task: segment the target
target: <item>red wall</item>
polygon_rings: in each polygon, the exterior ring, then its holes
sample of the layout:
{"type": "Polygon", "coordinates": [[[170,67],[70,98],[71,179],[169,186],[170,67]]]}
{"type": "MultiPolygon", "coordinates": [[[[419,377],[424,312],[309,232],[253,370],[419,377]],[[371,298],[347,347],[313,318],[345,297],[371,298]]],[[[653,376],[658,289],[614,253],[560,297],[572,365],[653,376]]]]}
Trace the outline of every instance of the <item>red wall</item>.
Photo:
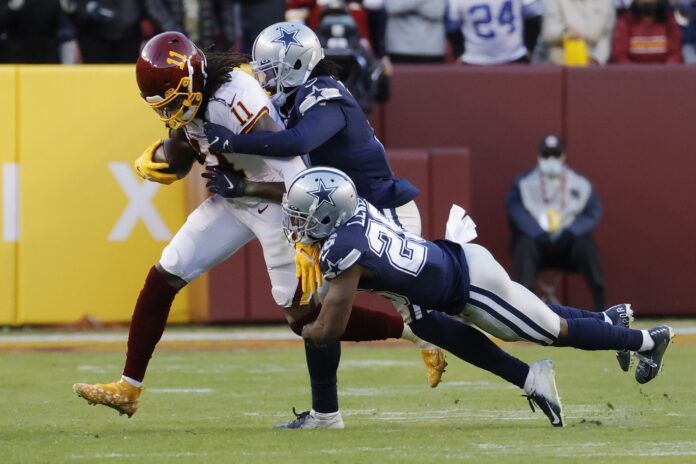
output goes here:
{"type": "MultiPolygon", "coordinates": [[[[566,107],[565,134],[570,150],[571,162],[594,182],[602,197],[605,213],[596,237],[603,253],[610,301],[626,300],[635,302],[639,310],[651,313],[696,314],[694,302],[696,251],[693,240],[696,235],[694,212],[696,205],[696,139],[693,134],[696,123],[696,68],[675,66],[671,67],[614,67],[603,70],[574,70],[566,75],[566,107]]],[[[577,282],[569,288],[571,298],[583,290],[577,282]]]]}
{"type": "MultiPolygon", "coordinates": [[[[479,240],[507,265],[508,230],[504,210],[504,196],[517,173],[534,166],[537,141],[546,133],[559,133],[567,139],[569,163],[593,182],[606,209],[596,235],[604,260],[609,303],[631,301],[641,314],[696,314],[692,300],[696,251],[691,239],[696,235],[696,220],[692,217],[696,194],[696,137],[692,136],[696,120],[696,67],[613,66],[608,68],[570,69],[520,66],[479,68],[458,66],[434,67],[399,66],[392,82],[393,99],[383,111],[383,135],[388,148],[447,146],[470,146],[473,156],[473,216],[479,226],[479,240]]],[[[588,305],[591,300],[581,279],[572,277],[569,289],[570,304],[588,305]]],[[[453,179],[431,178],[438,189],[454,188],[453,179]]]]}
{"type": "MultiPolygon", "coordinates": [[[[593,182],[606,211],[595,235],[604,258],[608,303],[632,302],[640,314],[695,315],[696,309],[691,297],[695,286],[696,250],[691,241],[696,235],[696,220],[692,219],[696,196],[696,136],[696,66],[614,66],[605,68],[567,69],[547,66],[468,67],[454,66],[398,66],[392,81],[392,101],[378,111],[373,120],[389,150],[397,173],[410,179],[424,191],[417,201],[425,219],[424,234],[429,237],[440,237],[450,204],[456,201],[471,210],[478,225],[479,242],[488,247],[509,268],[507,249],[509,236],[504,207],[505,195],[515,176],[536,164],[536,143],[546,133],[558,133],[567,139],[569,163],[593,182]],[[467,154],[443,153],[432,147],[470,147],[471,151],[471,170],[467,154]]],[[[281,320],[282,312],[272,303],[268,280],[257,244],[253,244],[210,274],[210,312],[212,320],[246,321],[281,320]]],[[[589,293],[580,278],[574,275],[567,286],[570,305],[590,306],[589,293]]]]}

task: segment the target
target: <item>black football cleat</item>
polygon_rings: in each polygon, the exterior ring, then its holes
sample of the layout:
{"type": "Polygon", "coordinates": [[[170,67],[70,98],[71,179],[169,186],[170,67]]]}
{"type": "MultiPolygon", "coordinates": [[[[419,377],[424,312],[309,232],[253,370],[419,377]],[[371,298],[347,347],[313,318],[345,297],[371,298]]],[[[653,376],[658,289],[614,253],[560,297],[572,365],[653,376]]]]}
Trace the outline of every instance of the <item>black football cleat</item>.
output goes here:
{"type": "MultiPolygon", "coordinates": [[[[620,304],[611,307],[604,311],[604,314],[612,321],[613,325],[619,325],[630,329],[630,324],[634,319],[634,313],[630,304],[620,304]]],[[[632,354],[630,350],[618,350],[616,353],[617,360],[621,369],[627,373],[630,368],[632,360],[632,354]]]]}
{"type": "Polygon", "coordinates": [[[662,370],[664,354],[674,336],[674,330],[669,326],[664,325],[647,330],[656,345],[652,349],[644,352],[637,352],[636,355],[639,360],[635,373],[635,377],[638,383],[644,384],[655,378],[662,370]]]}
{"type": "Polygon", "coordinates": [[[530,371],[524,386],[525,395],[529,402],[530,407],[535,413],[535,403],[545,414],[554,427],[564,427],[563,411],[555,380],[555,372],[552,360],[542,360],[530,365],[530,371]]]}
{"type": "Polygon", "coordinates": [[[296,417],[295,419],[287,423],[274,426],[274,428],[291,429],[342,429],[345,427],[339,410],[332,414],[322,414],[323,417],[319,418],[314,410],[307,411],[297,414],[295,409],[293,406],[293,413],[296,417]]]}

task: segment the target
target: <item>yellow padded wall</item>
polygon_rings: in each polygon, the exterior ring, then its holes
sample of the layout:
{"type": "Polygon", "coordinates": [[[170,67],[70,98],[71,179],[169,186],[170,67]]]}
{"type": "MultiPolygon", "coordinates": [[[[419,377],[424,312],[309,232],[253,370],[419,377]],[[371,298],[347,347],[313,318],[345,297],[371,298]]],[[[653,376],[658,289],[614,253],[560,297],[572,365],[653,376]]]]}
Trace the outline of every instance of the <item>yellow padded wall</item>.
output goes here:
{"type": "MultiPolygon", "coordinates": [[[[143,181],[136,176],[131,164],[153,140],[166,134],[163,125],[139,97],[133,66],[88,66],[21,66],[19,73],[19,156],[21,167],[21,233],[18,251],[18,323],[67,323],[91,314],[101,321],[128,321],[148,270],[158,260],[162,248],[186,218],[182,182],[166,186],[143,181]]],[[[171,323],[189,320],[187,296],[185,290],[176,298],[170,318],[171,323]]]]}
{"type": "Polygon", "coordinates": [[[15,76],[17,71],[15,66],[0,66],[0,101],[3,105],[3,109],[0,113],[0,258],[0,325],[15,324],[16,300],[16,254],[18,226],[18,201],[17,190],[18,171],[16,161],[16,117],[17,113],[15,76]]]}

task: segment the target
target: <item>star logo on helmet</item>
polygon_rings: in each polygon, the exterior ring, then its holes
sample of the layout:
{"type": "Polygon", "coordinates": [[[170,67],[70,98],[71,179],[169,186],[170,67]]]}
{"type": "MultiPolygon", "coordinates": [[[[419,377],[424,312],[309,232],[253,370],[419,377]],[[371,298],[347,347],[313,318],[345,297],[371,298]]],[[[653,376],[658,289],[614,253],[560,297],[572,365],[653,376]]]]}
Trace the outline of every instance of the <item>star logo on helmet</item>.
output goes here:
{"type": "Polygon", "coordinates": [[[324,203],[327,203],[333,206],[336,206],[332,198],[332,194],[339,188],[337,187],[326,187],[321,179],[319,181],[319,188],[314,191],[309,191],[308,194],[318,199],[317,209],[324,203]]]}
{"type": "Polygon", "coordinates": [[[279,30],[281,35],[273,40],[272,39],[272,43],[279,43],[284,45],[286,54],[288,52],[291,46],[295,45],[299,47],[301,44],[296,37],[300,30],[287,31],[281,27],[279,30]]]}

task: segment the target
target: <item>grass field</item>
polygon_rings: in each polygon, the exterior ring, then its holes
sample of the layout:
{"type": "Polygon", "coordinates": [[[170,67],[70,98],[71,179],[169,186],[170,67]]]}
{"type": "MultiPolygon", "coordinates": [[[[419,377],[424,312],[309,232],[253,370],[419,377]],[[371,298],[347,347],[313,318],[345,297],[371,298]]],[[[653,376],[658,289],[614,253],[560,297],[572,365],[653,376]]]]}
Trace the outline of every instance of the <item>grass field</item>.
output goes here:
{"type": "Polygon", "coordinates": [[[308,384],[301,344],[291,341],[264,349],[186,350],[165,347],[152,362],[139,412],[130,420],[103,406],[90,407],[70,390],[75,381],[110,381],[118,377],[123,362],[122,343],[104,352],[83,352],[65,348],[65,352],[0,352],[0,463],[64,463],[119,462],[157,463],[198,462],[233,463],[280,463],[309,462],[331,463],[556,462],[617,462],[669,462],[696,462],[696,373],[694,369],[696,346],[678,340],[667,355],[665,372],[649,385],[639,386],[631,375],[622,373],[610,352],[593,353],[519,345],[504,346],[527,362],[549,357],[556,361],[558,384],[565,407],[567,428],[554,430],[540,411],[533,414],[517,389],[484,372],[451,358],[443,384],[435,390],[427,387],[417,350],[401,344],[348,346],[344,347],[339,386],[346,429],[341,431],[292,431],[271,429],[273,425],[290,419],[292,405],[303,411],[309,405],[308,384]]]}

